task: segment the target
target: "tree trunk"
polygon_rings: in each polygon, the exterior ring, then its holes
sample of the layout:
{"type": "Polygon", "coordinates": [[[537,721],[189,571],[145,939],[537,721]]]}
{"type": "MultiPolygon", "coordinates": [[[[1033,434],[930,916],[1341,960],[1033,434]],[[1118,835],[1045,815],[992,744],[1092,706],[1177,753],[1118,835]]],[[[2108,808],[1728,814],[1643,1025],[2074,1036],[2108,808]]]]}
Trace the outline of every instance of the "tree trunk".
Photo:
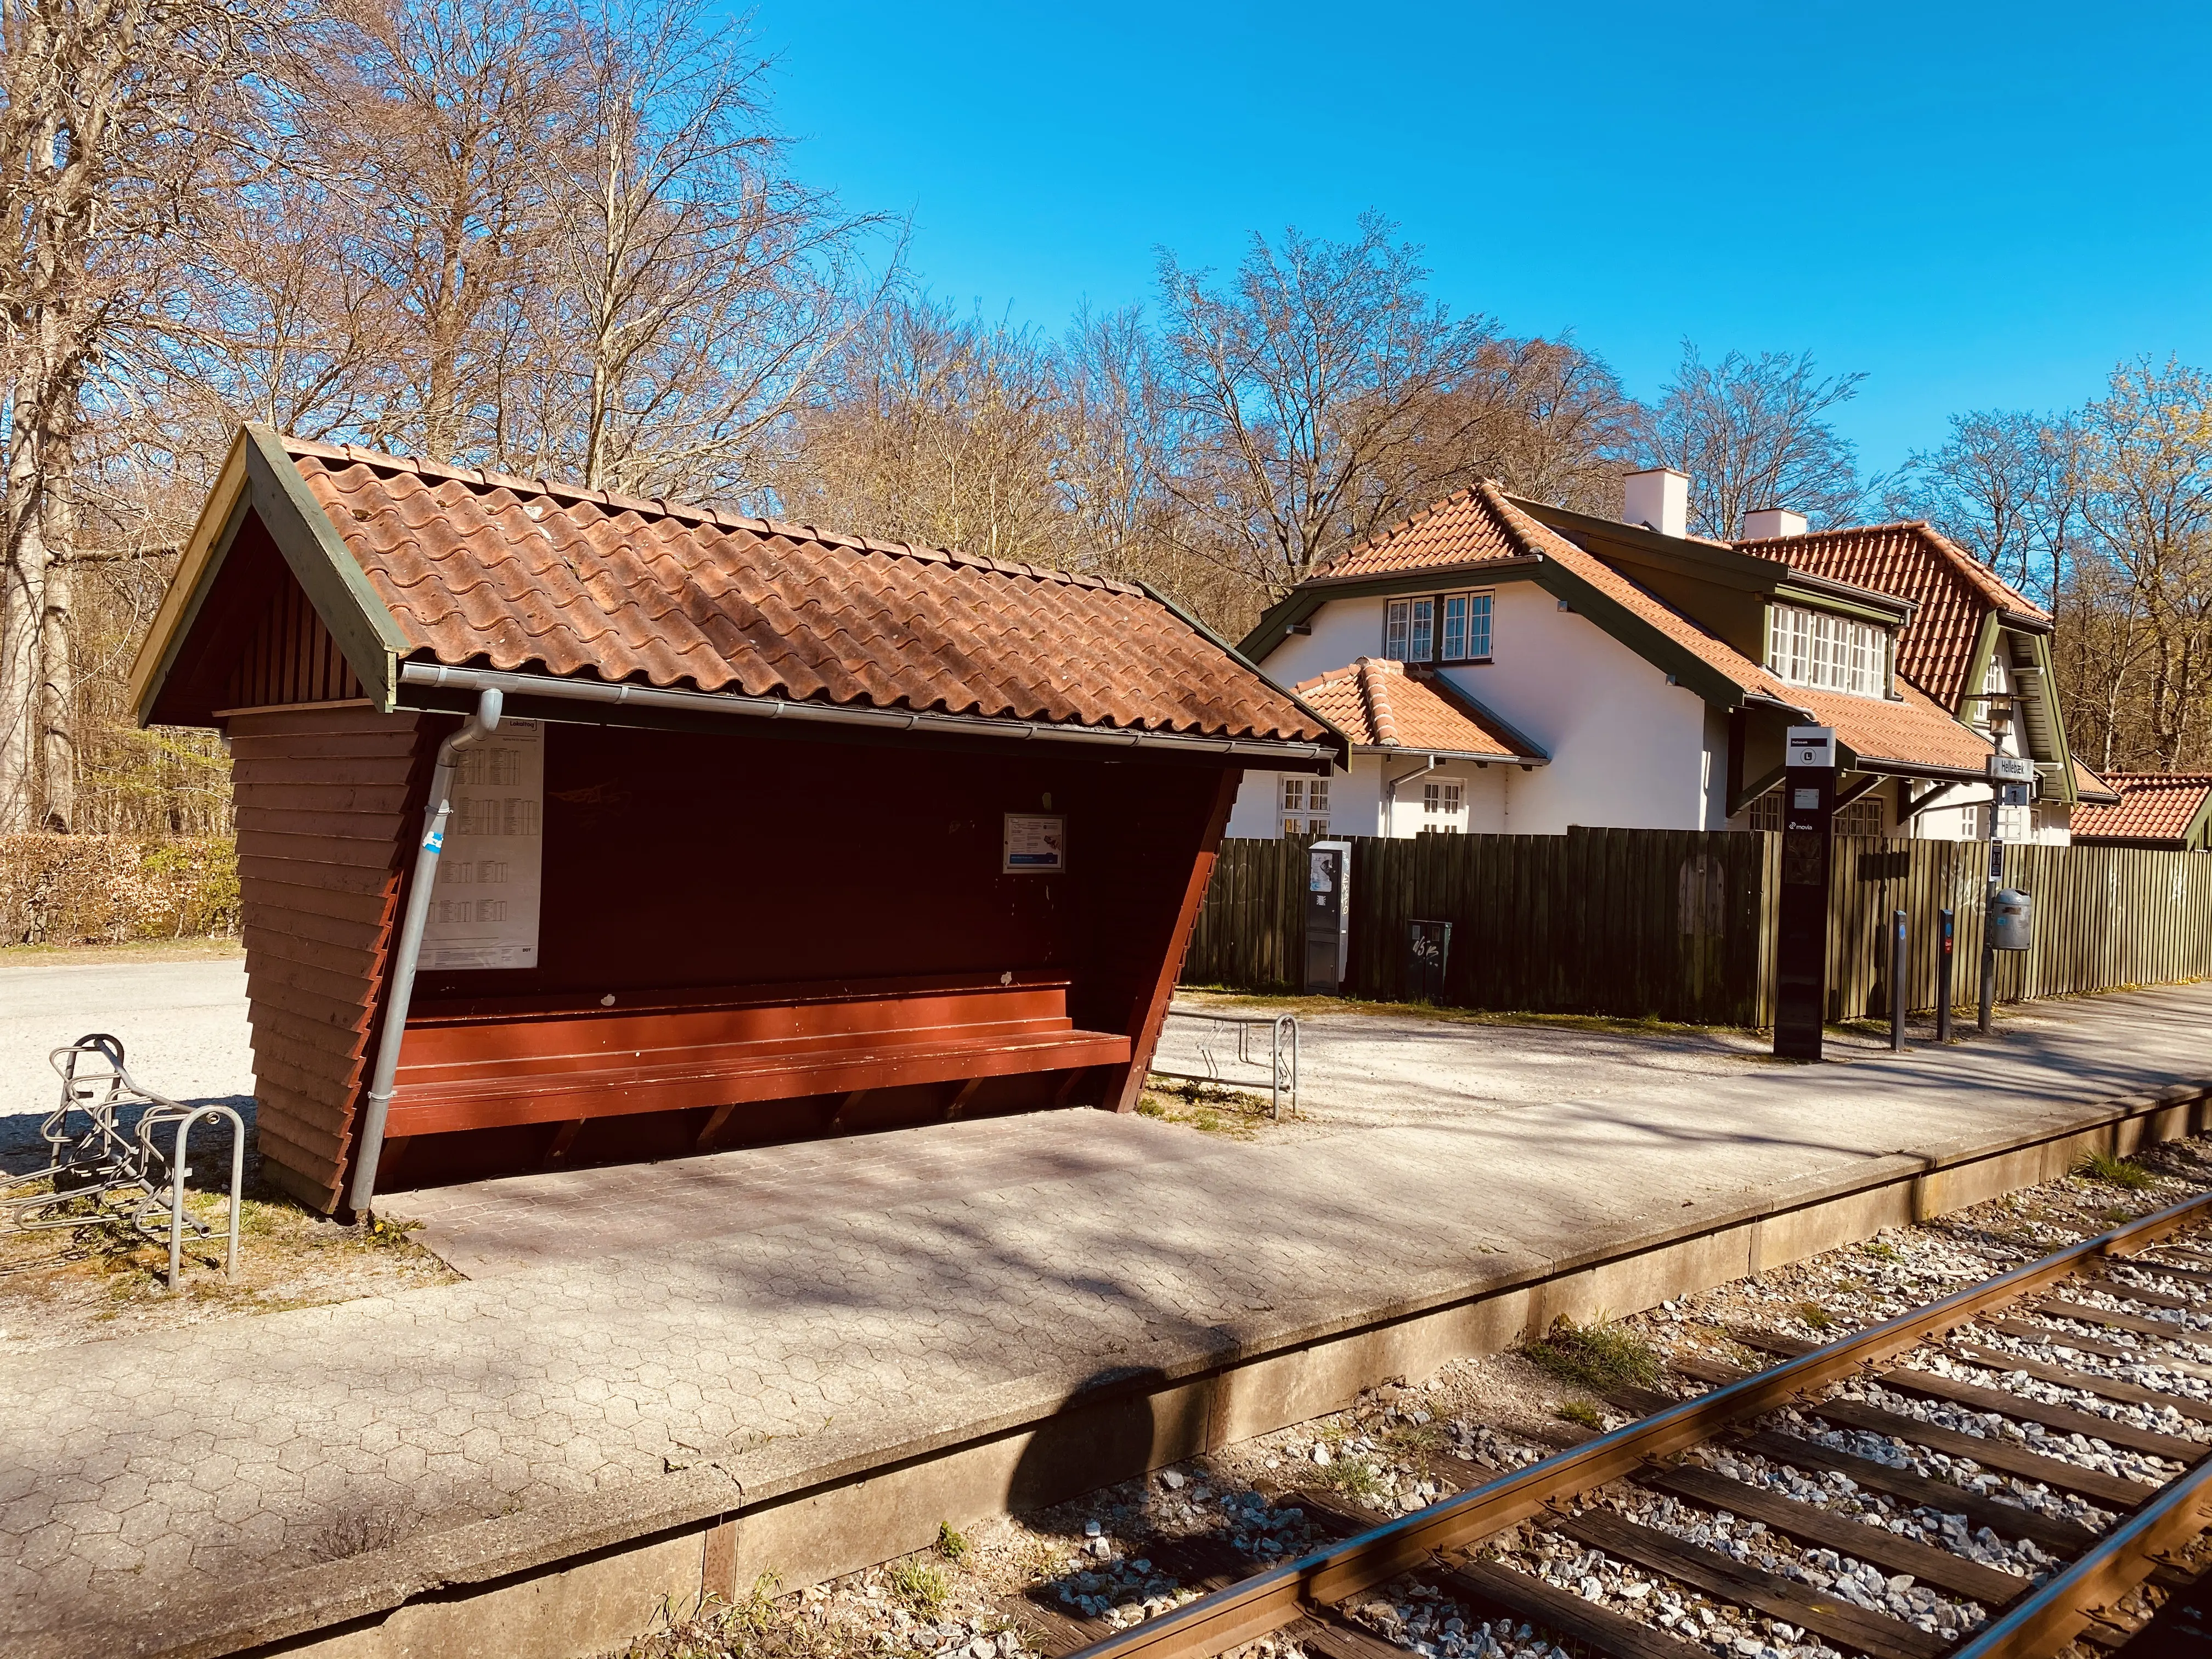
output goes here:
{"type": "Polygon", "coordinates": [[[76,827],[77,745],[76,730],[76,684],[71,631],[74,573],[69,556],[74,543],[72,516],[65,491],[55,491],[52,496],[57,523],[47,539],[49,549],[59,550],[48,564],[43,617],[39,709],[41,767],[40,817],[44,828],[53,833],[71,834],[76,827]]]}

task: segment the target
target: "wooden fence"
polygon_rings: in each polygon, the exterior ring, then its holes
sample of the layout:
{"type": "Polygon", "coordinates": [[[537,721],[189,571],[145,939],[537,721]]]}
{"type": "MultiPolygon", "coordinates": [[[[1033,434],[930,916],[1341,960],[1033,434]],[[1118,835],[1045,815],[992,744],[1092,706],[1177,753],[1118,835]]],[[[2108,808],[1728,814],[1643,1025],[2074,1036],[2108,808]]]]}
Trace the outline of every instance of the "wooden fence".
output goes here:
{"type": "MultiPolygon", "coordinates": [[[[1408,996],[1408,923],[1419,918],[1454,925],[1443,1002],[1471,1008],[1607,1015],[1756,1026],[1772,1021],[1774,916],[1782,839],[1778,834],[1575,830],[1559,836],[1427,836],[1411,840],[1354,839],[1347,994],[1392,1001],[1408,996]]],[[[2012,848],[2006,878],[2035,899],[2034,949],[1998,955],[1997,996],[2008,1001],[2212,976],[2212,856],[2108,848],[2012,848]]],[[[1929,1012],[1936,1001],[1939,910],[1956,915],[1954,1000],[1967,1006],[1977,995],[1986,843],[1839,837],[1832,866],[1829,1018],[1886,1017],[1889,1006],[1888,924],[1896,908],[1908,913],[1907,1006],[1929,1012]]],[[[1182,972],[1184,981],[1273,993],[1294,990],[1301,973],[1306,860],[1301,841],[1225,842],[1182,972]]]]}

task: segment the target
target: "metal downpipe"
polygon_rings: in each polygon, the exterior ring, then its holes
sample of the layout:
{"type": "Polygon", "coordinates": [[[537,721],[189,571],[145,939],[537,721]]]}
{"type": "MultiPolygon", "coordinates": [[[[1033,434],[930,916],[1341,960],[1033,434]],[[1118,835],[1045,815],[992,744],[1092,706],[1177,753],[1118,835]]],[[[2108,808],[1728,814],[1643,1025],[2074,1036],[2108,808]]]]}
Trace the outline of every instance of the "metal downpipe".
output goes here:
{"type": "Polygon", "coordinates": [[[494,733],[499,723],[504,698],[501,690],[488,688],[480,691],[476,712],[440,745],[428,797],[422,838],[417,849],[406,907],[385,1002],[382,1026],[349,1194],[349,1207],[357,1218],[369,1214],[422,942],[451,807],[451,791],[458,755],[494,733]]]}

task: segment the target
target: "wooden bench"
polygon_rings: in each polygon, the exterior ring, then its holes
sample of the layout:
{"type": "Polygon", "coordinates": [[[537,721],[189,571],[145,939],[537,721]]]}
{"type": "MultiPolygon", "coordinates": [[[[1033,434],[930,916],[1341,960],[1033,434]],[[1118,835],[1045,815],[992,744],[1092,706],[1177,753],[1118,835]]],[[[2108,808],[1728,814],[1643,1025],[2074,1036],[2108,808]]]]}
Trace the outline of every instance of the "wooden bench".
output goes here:
{"type": "Polygon", "coordinates": [[[1133,1048],[1127,1036],[1075,1030],[1066,1012],[1067,981],[1019,973],[989,981],[943,977],[619,994],[605,1007],[519,1000],[420,1006],[410,1016],[386,1132],[394,1138],[706,1107],[715,1112],[702,1142],[741,1103],[1127,1063],[1133,1048]]]}

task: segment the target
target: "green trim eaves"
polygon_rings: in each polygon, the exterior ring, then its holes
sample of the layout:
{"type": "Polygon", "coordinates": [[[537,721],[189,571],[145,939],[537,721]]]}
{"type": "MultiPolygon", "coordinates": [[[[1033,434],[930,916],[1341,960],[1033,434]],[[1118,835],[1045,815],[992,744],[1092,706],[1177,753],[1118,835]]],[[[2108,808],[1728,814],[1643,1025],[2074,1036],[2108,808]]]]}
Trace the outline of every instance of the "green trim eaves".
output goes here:
{"type": "Polygon", "coordinates": [[[2181,838],[2184,850],[2200,852],[2205,850],[2209,827],[2212,827],[2212,790],[2208,790],[2185,830],[2181,838]]]}
{"type": "Polygon", "coordinates": [[[246,459],[252,502],[292,573],[380,713],[396,708],[398,659],[413,648],[306,483],[277,434],[265,426],[248,424],[246,459]]]}
{"type": "Polygon", "coordinates": [[[1999,617],[1994,610],[1985,614],[1967,663],[1963,681],[1957,689],[1954,714],[1963,724],[1973,725],[1969,714],[1969,698],[1978,699],[1983,696],[2000,630],[1999,617]]]}
{"type": "Polygon", "coordinates": [[[1901,625],[1896,607],[1887,608],[1842,598],[1830,592],[1786,580],[1773,589],[1773,601],[1790,604],[1806,609],[1849,616],[1893,630],[1901,625]]]}
{"type": "Polygon", "coordinates": [[[2053,737],[2059,789],[2050,793],[2057,799],[2069,805],[2079,805],[2079,796],[2066,728],[2062,699],[2057,694],[2057,683],[2051,633],[2022,630],[2032,641],[2045,712],[2053,737]]]}

